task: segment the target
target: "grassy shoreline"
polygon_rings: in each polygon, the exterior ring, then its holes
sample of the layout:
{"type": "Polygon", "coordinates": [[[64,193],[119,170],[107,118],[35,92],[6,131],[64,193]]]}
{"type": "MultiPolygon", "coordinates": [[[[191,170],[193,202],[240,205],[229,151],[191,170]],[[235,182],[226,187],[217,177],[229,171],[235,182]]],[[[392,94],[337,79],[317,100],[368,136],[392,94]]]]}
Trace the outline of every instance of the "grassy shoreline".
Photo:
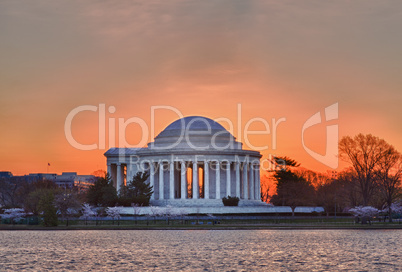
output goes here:
{"type": "Polygon", "coordinates": [[[0,224],[0,231],[5,230],[38,230],[42,231],[53,230],[266,230],[337,230],[341,229],[350,230],[373,230],[402,229],[402,224],[392,223],[375,223],[370,225],[354,224],[302,224],[298,223],[284,224],[241,224],[232,223],[228,224],[204,225],[185,224],[175,225],[160,224],[144,225],[130,225],[124,224],[116,225],[69,225],[71,226],[60,225],[56,227],[45,227],[41,225],[16,225],[0,224]]]}

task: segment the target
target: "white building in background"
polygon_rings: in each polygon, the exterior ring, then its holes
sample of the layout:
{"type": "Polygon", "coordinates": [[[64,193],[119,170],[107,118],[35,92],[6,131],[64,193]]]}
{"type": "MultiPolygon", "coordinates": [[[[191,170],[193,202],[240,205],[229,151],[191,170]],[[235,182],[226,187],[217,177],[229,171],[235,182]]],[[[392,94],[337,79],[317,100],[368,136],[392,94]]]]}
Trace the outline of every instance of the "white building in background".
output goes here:
{"type": "Polygon", "coordinates": [[[90,186],[94,184],[96,177],[93,175],[79,175],[75,172],[62,172],[61,176],[55,173],[30,173],[29,175],[21,176],[14,176],[15,179],[24,180],[28,182],[45,181],[45,180],[54,182],[56,185],[62,188],[71,188],[69,189],[75,188],[79,191],[83,190],[87,190],[90,186]]]}
{"type": "Polygon", "coordinates": [[[148,180],[154,191],[151,200],[151,205],[194,206],[223,206],[221,199],[227,195],[240,197],[240,206],[254,206],[264,205],[260,198],[260,162],[261,154],[256,151],[242,149],[242,143],[236,141],[234,136],[218,123],[208,118],[197,116],[192,116],[177,120],[168,126],[145,148],[111,148],[104,154],[107,159],[107,171],[110,173],[117,191],[138,172],[149,171],[150,175],[148,180]]]}

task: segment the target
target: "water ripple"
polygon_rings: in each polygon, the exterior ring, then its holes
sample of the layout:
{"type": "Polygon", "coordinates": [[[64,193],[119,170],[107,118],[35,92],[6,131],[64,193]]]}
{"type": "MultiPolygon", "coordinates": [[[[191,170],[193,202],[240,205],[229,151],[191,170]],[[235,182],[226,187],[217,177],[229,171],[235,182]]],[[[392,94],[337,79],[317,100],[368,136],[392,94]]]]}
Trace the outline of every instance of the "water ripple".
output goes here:
{"type": "Polygon", "coordinates": [[[398,247],[401,243],[402,234],[401,230],[369,230],[234,230],[187,231],[179,230],[152,231],[140,230],[128,230],[108,231],[0,231],[0,271],[42,271],[46,270],[115,271],[151,270],[156,271],[318,271],[398,271],[402,266],[401,255],[398,247]]]}

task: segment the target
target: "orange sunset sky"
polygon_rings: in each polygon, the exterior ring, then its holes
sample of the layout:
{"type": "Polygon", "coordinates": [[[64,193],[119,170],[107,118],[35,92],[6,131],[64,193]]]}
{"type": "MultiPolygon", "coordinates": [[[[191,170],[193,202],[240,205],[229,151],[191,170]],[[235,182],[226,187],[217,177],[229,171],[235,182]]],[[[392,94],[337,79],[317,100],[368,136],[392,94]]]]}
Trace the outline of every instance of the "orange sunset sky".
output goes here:
{"type": "MultiPolygon", "coordinates": [[[[103,154],[109,147],[109,118],[116,121],[116,142],[111,146],[118,146],[118,119],[135,117],[144,121],[148,131],[133,123],[126,128],[125,140],[136,147],[145,136],[147,142],[151,141],[151,106],[170,106],[185,116],[200,115],[214,119],[226,118],[233,123],[233,135],[244,140],[243,132],[246,123],[254,117],[268,121],[272,132],[249,137],[252,146],[269,146],[261,151],[265,158],[268,154],[285,155],[295,159],[308,169],[323,171],[330,169],[310,156],[303,148],[301,138],[303,124],[314,114],[335,103],[339,104],[339,119],[311,127],[305,133],[305,143],[312,150],[325,154],[326,125],[339,125],[339,136],[371,133],[385,140],[402,152],[402,34],[402,2],[369,0],[359,1],[126,1],[24,1],[2,0],[0,4],[0,119],[2,131],[0,135],[0,171],[10,171],[15,175],[47,171],[47,163],[51,164],[48,172],[57,173],[68,171],[89,174],[98,169],[106,169],[106,161],[103,154]],[[75,149],[66,139],[64,127],[67,115],[79,105],[115,107],[115,113],[106,112],[106,148],[87,151],[75,149]],[[287,118],[277,128],[275,150],[273,146],[272,123],[273,119],[287,118]]],[[[82,144],[98,144],[98,112],[85,111],[76,115],[72,123],[72,136],[82,144]]],[[[176,112],[166,109],[155,110],[155,135],[180,116],[176,112]]],[[[249,130],[262,130],[262,122],[253,122],[249,130]]],[[[341,162],[338,171],[347,165],[341,162]]],[[[228,122],[221,123],[230,130],[228,122]]]]}

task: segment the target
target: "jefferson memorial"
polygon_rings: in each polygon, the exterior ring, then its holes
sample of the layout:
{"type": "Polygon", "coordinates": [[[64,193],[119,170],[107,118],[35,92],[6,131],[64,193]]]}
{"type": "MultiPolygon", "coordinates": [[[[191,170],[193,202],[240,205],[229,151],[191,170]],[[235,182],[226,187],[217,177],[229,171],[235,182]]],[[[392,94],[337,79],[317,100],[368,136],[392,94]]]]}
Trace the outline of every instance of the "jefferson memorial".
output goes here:
{"type": "Polygon", "coordinates": [[[239,206],[257,206],[264,205],[260,198],[260,161],[261,155],[258,151],[244,150],[241,142],[237,142],[233,135],[218,123],[208,118],[199,116],[189,116],[175,121],[165,128],[146,148],[111,148],[104,154],[107,159],[107,172],[111,174],[112,179],[117,190],[134,176],[138,171],[151,173],[148,180],[154,191],[151,197],[151,205],[157,206],[202,207],[222,207],[222,197],[233,196],[240,198],[239,206]]]}

